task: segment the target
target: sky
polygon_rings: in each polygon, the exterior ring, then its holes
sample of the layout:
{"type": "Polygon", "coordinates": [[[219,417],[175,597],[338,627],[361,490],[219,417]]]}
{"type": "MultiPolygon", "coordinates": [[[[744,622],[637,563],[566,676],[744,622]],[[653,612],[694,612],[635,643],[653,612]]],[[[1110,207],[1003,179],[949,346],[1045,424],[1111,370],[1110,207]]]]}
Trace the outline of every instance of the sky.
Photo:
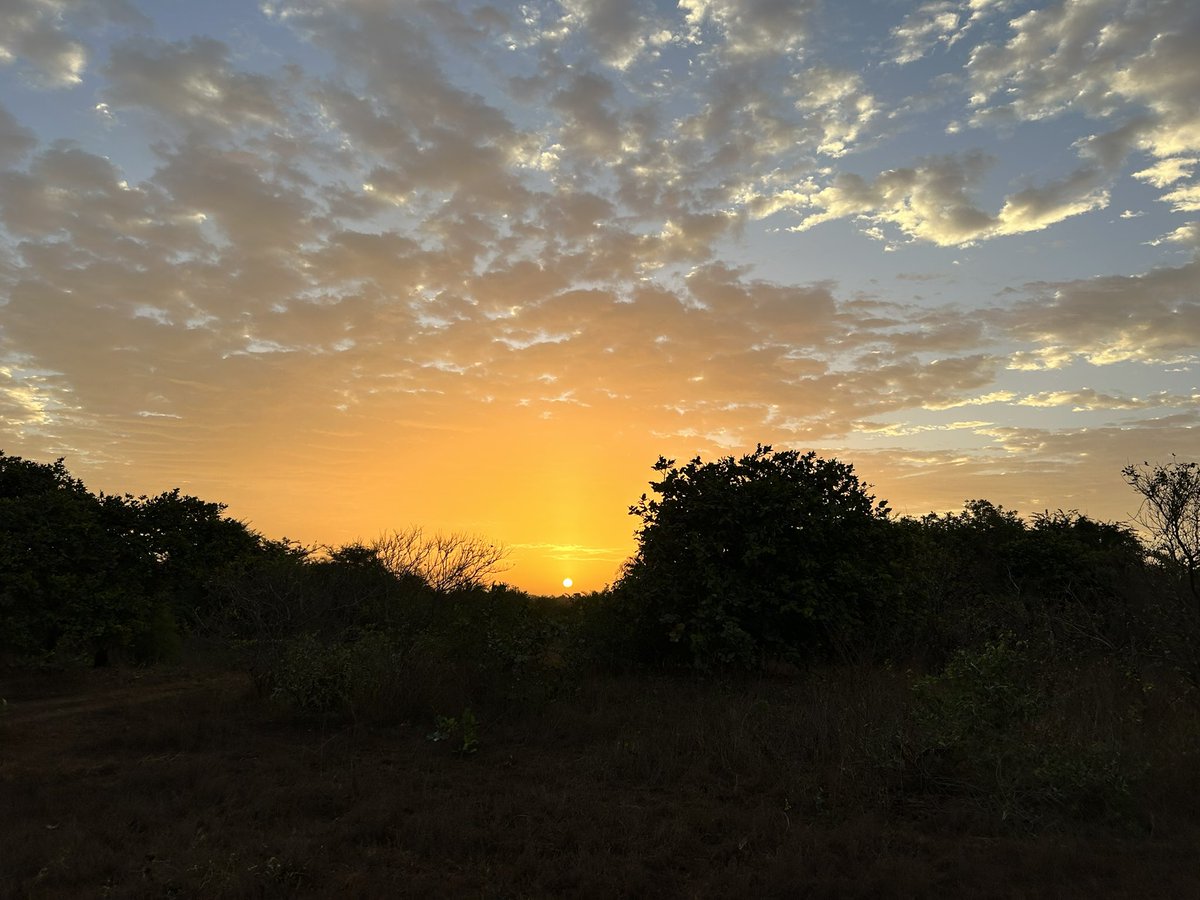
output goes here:
{"type": "Polygon", "coordinates": [[[413,525],[483,536],[510,548],[506,582],[539,593],[602,589],[634,550],[632,504],[649,486],[655,460],[740,455],[761,443],[843,459],[902,515],[950,511],[981,497],[1027,514],[1063,508],[1122,522],[1138,509],[1121,467],[1200,456],[1200,4],[1192,0],[796,0],[529,0],[521,3],[462,0],[0,0],[0,450],[44,462],[59,458],[93,490],[155,494],[173,487],[215,501],[268,537],[336,545],[413,525]]]}

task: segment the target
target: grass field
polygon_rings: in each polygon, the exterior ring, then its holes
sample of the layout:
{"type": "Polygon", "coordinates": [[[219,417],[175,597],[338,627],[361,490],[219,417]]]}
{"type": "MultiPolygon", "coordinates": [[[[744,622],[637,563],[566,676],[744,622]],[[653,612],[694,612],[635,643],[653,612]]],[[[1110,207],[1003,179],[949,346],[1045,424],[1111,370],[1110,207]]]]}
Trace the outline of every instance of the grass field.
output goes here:
{"type": "Polygon", "coordinates": [[[1083,718],[1122,722],[1121,745],[1144,756],[1149,773],[1119,799],[1080,808],[1006,800],[994,785],[953,781],[910,737],[911,675],[882,669],[834,669],[770,678],[701,681],[687,676],[599,675],[581,679],[551,701],[388,721],[298,717],[256,694],[248,677],[233,669],[179,668],[9,673],[0,690],[7,703],[0,726],[0,893],[14,897],[462,896],[467,897],[1200,897],[1200,767],[1193,742],[1200,717],[1194,707],[1148,703],[1133,721],[1113,711],[1128,699],[1096,686],[1066,704],[1083,718]]]}

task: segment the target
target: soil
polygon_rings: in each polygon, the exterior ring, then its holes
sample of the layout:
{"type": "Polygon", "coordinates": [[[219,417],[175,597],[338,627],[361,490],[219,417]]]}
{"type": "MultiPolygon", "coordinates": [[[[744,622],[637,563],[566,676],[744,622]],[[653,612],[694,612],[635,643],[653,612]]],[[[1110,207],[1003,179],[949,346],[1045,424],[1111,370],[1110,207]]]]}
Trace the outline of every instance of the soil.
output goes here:
{"type": "Polygon", "coordinates": [[[780,796],[765,773],[750,771],[714,737],[714,754],[681,759],[652,731],[665,706],[635,712],[654,693],[636,684],[605,688],[607,697],[547,708],[535,719],[480,716],[480,751],[457,754],[451,742],[430,740],[431,723],[398,721],[384,727],[292,716],[270,707],[241,672],[201,669],[119,670],[11,674],[0,683],[7,705],[0,718],[0,894],[6,897],[736,897],[1198,897],[1200,877],[1195,830],[1155,834],[1104,827],[1024,831],[982,822],[977,811],[936,800],[884,807],[855,802],[829,814],[816,799],[780,796]]]}

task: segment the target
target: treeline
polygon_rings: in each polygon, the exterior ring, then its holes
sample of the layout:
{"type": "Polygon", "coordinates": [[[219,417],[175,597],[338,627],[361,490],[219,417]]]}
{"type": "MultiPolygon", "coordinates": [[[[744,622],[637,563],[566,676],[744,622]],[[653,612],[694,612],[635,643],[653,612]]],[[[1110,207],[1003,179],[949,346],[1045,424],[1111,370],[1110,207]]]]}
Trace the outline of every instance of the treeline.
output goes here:
{"type": "Polygon", "coordinates": [[[0,453],[0,659],[15,663],[152,663],[176,657],[184,640],[193,636],[245,646],[302,634],[327,634],[352,627],[384,627],[434,598],[478,591],[503,562],[504,549],[466,534],[427,535],[418,527],[384,536],[369,546],[354,543],[339,547],[305,547],[288,540],[270,540],[225,514],[225,504],[205,501],[176,489],[154,496],[93,494],[67,470],[62,459],[46,464],[0,453]]]}
{"type": "Polygon", "coordinates": [[[780,797],[814,794],[813,816],[829,813],[811,772],[836,772],[828,793],[861,796],[889,810],[964,801],[1005,823],[1068,820],[1143,824],[1174,803],[1180,822],[1192,822],[1194,807],[1171,798],[1195,797],[1200,673],[1200,600],[1196,588],[1200,525],[1200,471],[1195,463],[1132,466],[1125,478],[1142,499],[1145,535],[1074,512],[1042,512],[1027,519],[984,500],[969,501],[961,512],[897,519],[844,462],[763,447],[712,462],[658,460],[650,492],[630,508],[639,521],[636,551],[610,589],[565,599],[533,597],[496,581],[504,549],[467,535],[427,535],[416,527],[364,544],[311,548],[265,538],[225,515],[224,507],[173,491],[150,497],[93,495],[63,467],[0,455],[0,665],[148,664],[180,655],[249,669],[260,701],[284,714],[384,727],[423,722],[430,740],[464,756],[491,746],[507,728],[540,729],[559,715],[631,749],[636,744],[613,722],[630,686],[707,699],[707,720],[682,703],[655,713],[652,767],[674,752],[705,758],[713,772],[753,750],[745,783],[772,784],[780,797]],[[799,710],[779,699],[791,690],[811,697],[799,710]],[[745,690],[761,697],[744,708],[745,690]]]}
{"type": "Polygon", "coordinates": [[[1145,542],[1130,527],[1064,511],[1036,513],[1028,520],[983,500],[970,501],[961,513],[897,519],[844,462],[761,446],[752,453],[708,463],[659,460],[651,491],[630,509],[639,520],[637,551],[611,589],[565,602],[540,599],[491,581],[504,561],[504,549],[467,535],[428,535],[414,528],[369,543],[315,549],[266,538],[226,515],[224,506],[172,490],[153,497],[93,494],[64,467],[0,454],[0,652],[11,663],[69,661],[150,663],[177,655],[184,641],[195,638],[247,652],[258,674],[275,691],[284,669],[307,659],[311,684],[290,686],[301,704],[335,706],[345,699],[350,669],[374,653],[379,667],[452,656],[463,664],[462,690],[586,664],[611,668],[679,666],[704,671],[752,670],[826,662],[897,661],[940,667],[957,653],[1004,640],[1050,655],[1113,655],[1163,664],[1200,683],[1200,626],[1187,519],[1200,505],[1193,463],[1129,468],[1125,475],[1153,512],[1165,510],[1175,518],[1145,542]]]}
{"type": "Polygon", "coordinates": [[[644,659],[668,656],[701,668],[753,668],[773,659],[804,665],[813,660],[913,660],[939,664],[956,651],[1009,635],[1050,654],[1127,652],[1168,662],[1199,678],[1195,529],[1188,538],[1187,523],[1200,507],[1195,463],[1128,468],[1125,476],[1143,496],[1145,512],[1167,510],[1170,528],[1160,519],[1149,544],[1126,524],[1097,521],[1075,511],[1040,512],[1027,519],[984,500],[972,500],[958,513],[896,519],[846,463],[762,446],[748,456],[680,465],[661,458],[655,468],[662,476],[630,511],[641,519],[637,552],[614,591],[612,602],[620,611],[632,654],[644,659]]]}

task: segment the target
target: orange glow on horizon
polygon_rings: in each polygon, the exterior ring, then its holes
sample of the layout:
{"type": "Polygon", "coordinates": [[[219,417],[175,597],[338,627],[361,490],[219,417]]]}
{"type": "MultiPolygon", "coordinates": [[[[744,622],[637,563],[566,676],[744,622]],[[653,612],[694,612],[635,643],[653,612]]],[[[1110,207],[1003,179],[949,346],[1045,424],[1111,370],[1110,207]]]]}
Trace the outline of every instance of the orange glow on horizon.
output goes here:
{"type": "MultiPolygon", "coordinates": [[[[93,490],[155,494],[176,487],[207,500],[229,503],[228,513],[268,537],[337,546],[417,524],[430,531],[463,532],[505,545],[510,553],[496,580],[539,595],[597,591],[613,583],[635,549],[634,534],[639,522],[627,512],[655,475],[651,467],[660,454],[683,461],[699,452],[706,460],[749,451],[750,447],[726,450],[661,438],[631,425],[621,406],[583,411],[568,408],[548,418],[526,409],[500,411],[482,404],[469,404],[423,428],[392,426],[386,409],[341,412],[313,408],[298,441],[294,421],[290,431],[275,421],[241,422],[213,435],[209,451],[186,470],[171,466],[99,466],[67,453],[67,466],[93,490]],[[314,475],[312,459],[323,461],[314,475]]],[[[1109,478],[1097,484],[1088,472],[1049,468],[997,470],[987,465],[912,465],[893,455],[816,449],[854,464],[859,475],[901,516],[960,509],[967,498],[985,498],[1027,515],[1043,508],[1073,508],[1102,519],[1125,520],[1131,504],[1116,458],[1103,466],[1109,478]]],[[[775,449],[797,445],[776,439],[775,449]]]]}

